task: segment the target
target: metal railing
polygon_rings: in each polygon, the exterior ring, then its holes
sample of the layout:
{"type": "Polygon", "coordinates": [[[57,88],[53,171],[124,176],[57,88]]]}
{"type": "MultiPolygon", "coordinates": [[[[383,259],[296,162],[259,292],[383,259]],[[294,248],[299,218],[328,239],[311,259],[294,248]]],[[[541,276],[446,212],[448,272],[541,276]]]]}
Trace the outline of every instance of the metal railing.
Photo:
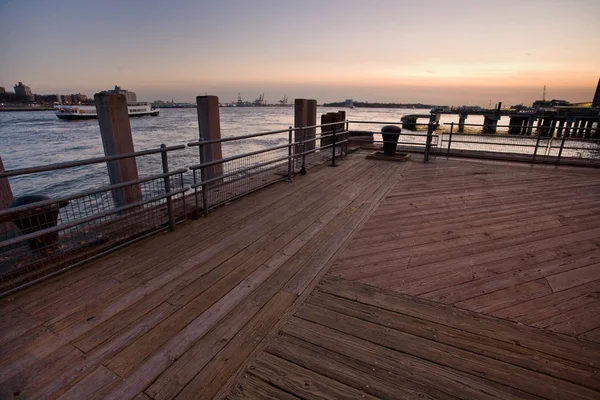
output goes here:
{"type": "Polygon", "coordinates": [[[331,165],[335,166],[337,156],[343,156],[345,152],[346,136],[345,121],[326,124],[286,129],[212,140],[204,140],[188,143],[190,147],[199,147],[200,163],[189,167],[193,174],[193,182],[191,186],[195,192],[196,210],[202,210],[204,216],[212,208],[276,182],[284,180],[291,182],[297,172],[304,174],[309,164],[321,163],[331,158],[331,165]],[[204,159],[204,148],[213,144],[234,143],[239,147],[246,140],[269,137],[275,145],[211,161],[204,159]],[[332,133],[323,133],[323,128],[332,129],[332,133]],[[309,137],[309,131],[315,131],[314,137],[309,137]],[[320,128],[321,132],[317,134],[316,128],[320,128]]]}
{"type": "Polygon", "coordinates": [[[9,208],[0,210],[0,294],[7,294],[59,273],[157,232],[175,229],[175,225],[186,218],[185,192],[190,189],[184,186],[184,174],[187,168],[169,171],[168,153],[184,149],[184,145],[168,147],[162,144],[160,148],[112,156],[102,157],[6,171],[0,173],[0,178],[13,178],[46,172],[160,154],[161,169],[158,173],[121,183],[108,185],[56,198],[48,198],[44,196],[26,196],[17,198],[9,208]],[[125,202],[117,201],[124,198],[125,202]]]}
{"type": "MultiPolygon", "coordinates": [[[[545,130],[533,128],[530,134],[523,135],[511,134],[506,131],[490,134],[468,133],[455,133],[456,123],[449,123],[450,128],[449,132],[440,133],[441,144],[438,148],[440,154],[448,156],[461,156],[498,159],[513,161],[525,161],[539,163],[546,163],[570,165],[600,166],[600,139],[580,137],[572,137],[575,130],[580,128],[563,127],[560,136],[549,136],[545,130]]],[[[516,127],[509,125],[497,125],[498,128],[511,128],[516,127]]],[[[483,125],[473,124],[467,126],[483,127],[483,125]]]]}

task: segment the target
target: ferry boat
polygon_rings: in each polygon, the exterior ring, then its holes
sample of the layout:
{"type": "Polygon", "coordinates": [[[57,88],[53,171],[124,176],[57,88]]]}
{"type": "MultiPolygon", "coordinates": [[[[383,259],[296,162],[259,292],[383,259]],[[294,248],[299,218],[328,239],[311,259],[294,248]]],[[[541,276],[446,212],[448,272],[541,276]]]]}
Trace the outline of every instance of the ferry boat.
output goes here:
{"type": "MultiPolygon", "coordinates": [[[[98,118],[95,105],[65,105],[59,104],[54,106],[56,115],[59,119],[72,120],[94,119],[98,118]]],[[[152,116],[158,116],[159,112],[159,108],[152,107],[148,102],[130,102],[127,104],[129,117],[136,117],[149,115],[152,116]]]]}

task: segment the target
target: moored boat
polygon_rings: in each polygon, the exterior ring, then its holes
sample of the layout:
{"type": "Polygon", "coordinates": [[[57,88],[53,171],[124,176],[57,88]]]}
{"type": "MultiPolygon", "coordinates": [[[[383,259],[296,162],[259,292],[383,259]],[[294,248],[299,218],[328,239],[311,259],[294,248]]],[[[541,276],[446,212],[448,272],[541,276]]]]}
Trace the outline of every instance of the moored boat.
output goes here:
{"type": "MultiPolygon", "coordinates": [[[[96,119],[98,118],[95,105],[65,105],[59,104],[54,106],[56,115],[59,119],[72,120],[96,119]]],[[[127,106],[128,108],[128,113],[130,117],[147,116],[145,115],[158,116],[159,112],[159,108],[152,107],[148,102],[129,102],[127,106]]]]}

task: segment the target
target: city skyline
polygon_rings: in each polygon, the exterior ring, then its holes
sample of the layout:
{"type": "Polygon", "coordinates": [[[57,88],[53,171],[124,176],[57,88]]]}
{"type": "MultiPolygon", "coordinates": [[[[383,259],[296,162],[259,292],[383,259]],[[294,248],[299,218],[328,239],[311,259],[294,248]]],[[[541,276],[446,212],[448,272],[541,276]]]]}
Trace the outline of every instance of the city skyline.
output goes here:
{"type": "Polygon", "coordinates": [[[591,101],[598,81],[600,60],[600,28],[596,22],[600,4],[596,1],[581,0],[570,2],[532,0],[527,2],[506,0],[501,5],[472,1],[412,3],[404,1],[384,1],[368,3],[346,1],[306,2],[265,1],[255,4],[240,1],[167,3],[150,1],[108,2],[78,2],[78,7],[47,1],[0,2],[1,85],[9,88],[21,80],[36,93],[84,93],[90,95],[117,85],[137,93],[141,101],[159,100],[192,101],[198,94],[215,94],[224,102],[236,100],[238,91],[245,100],[253,100],[263,93],[272,104],[284,96],[315,98],[321,103],[347,99],[375,102],[488,105],[501,101],[505,104],[529,103],[541,98],[544,85],[548,88],[546,97],[578,102],[591,101]]]}

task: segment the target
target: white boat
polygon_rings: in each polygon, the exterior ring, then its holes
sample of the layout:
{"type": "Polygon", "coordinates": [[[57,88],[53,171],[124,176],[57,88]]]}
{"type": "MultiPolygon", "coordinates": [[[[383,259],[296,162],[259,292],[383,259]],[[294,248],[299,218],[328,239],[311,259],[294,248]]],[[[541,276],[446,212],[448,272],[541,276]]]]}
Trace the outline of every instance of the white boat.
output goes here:
{"type": "MultiPolygon", "coordinates": [[[[54,106],[56,115],[60,119],[73,120],[92,119],[96,119],[98,118],[95,105],[65,105],[59,104],[54,106]]],[[[129,102],[127,106],[128,108],[128,113],[130,117],[147,116],[145,115],[158,116],[160,109],[152,107],[148,102],[129,102]]]]}

